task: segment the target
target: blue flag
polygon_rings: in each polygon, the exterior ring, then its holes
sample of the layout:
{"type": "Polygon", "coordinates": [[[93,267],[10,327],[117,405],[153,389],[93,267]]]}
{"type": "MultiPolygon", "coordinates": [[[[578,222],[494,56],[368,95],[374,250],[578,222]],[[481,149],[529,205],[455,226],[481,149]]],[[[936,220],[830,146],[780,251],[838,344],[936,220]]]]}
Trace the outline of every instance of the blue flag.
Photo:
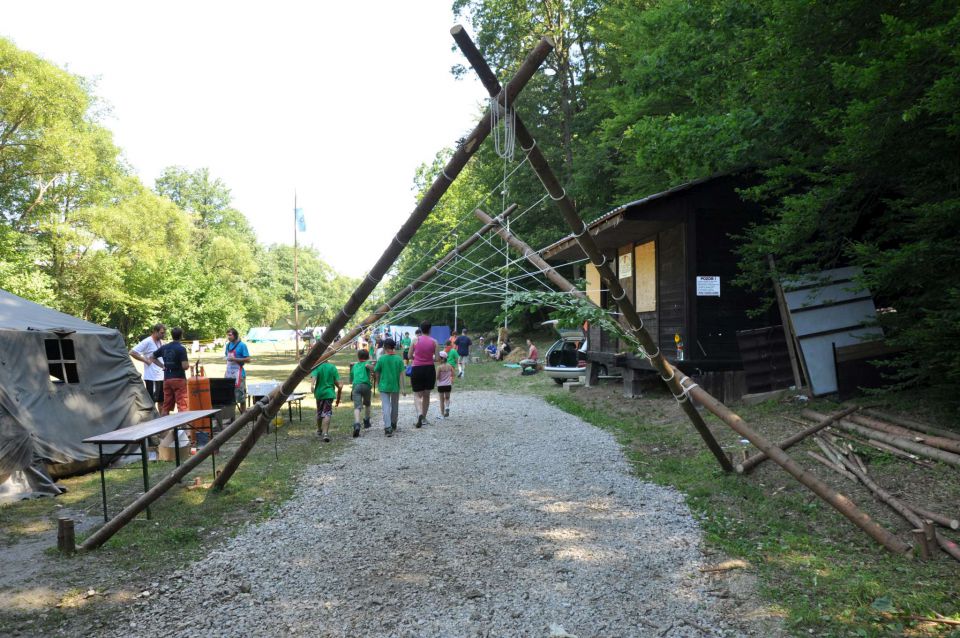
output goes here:
{"type": "Polygon", "coordinates": [[[304,213],[302,208],[295,208],[295,213],[297,228],[299,232],[305,232],[306,228],[305,223],[305,218],[304,213]]]}

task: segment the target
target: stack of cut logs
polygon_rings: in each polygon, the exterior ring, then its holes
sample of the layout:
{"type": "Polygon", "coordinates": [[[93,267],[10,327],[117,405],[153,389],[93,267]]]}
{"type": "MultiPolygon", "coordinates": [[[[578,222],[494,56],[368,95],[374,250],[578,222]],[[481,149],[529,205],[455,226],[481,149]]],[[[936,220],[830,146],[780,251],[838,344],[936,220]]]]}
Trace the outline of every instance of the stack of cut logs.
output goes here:
{"type": "MultiPolygon", "coordinates": [[[[936,528],[960,530],[960,519],[944,515],[894,496],[878,484],[869,474],[866,464],[855,452],[851,442],[876,449],[920,466],[931,467],[938,461],[960,469],[960,434],[932,426],[928,424],[871,410],[852,407],[829,416],[812,410],[805,410],[800,414],[806,421],[790,419],[807,427],[779,444],[782,449],[788,448],[811,436],[822,454],[808,450],[807,455],[819,463],[852,481],[861,483],[879,500],[905,519],[914,528],[912,532],[916,555],[923,559],[932,558],[937,546],[960,562],[960,546],[936,528]]],[[[766,456],[761,453],[744,460],[736,466],[737,471],[743,473],[750,471],[765,460],[766,456]]]]}

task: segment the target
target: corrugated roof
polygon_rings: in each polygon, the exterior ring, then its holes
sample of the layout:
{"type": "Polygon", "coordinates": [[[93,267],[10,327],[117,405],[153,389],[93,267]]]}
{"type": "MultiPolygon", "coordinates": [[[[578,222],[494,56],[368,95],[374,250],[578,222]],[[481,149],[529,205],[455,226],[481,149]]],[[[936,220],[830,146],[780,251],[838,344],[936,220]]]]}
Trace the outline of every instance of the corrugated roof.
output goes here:
{"type": "MultiPolygon", "coordinates": [[[[654,201],[664,199],[697,186],[722,177],[729,176],[733,172],[725,172],[697,179],[619,206],[589,223],[587,227],[590,233],[595,235],[601,227],[621,216],[629,209],[641,207],[654,201]]],[[[570,234],[540,251],[542,256],[546,258],[563,251],[576,242],[576,238],[570,234]]]]}

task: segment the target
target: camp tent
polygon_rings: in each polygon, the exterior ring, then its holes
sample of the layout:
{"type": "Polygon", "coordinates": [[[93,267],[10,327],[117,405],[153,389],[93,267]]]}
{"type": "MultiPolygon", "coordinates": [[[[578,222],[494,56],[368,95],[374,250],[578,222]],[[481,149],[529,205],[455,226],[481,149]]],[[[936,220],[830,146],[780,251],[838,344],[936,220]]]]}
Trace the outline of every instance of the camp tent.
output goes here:
{"type": "Polygon", "coordinates": [[[135,424],[155,417],[154,406],[137,370],[129,358],[124,340],[118,331],[100,326],[31,302],[0,289],[0,499],[29,496],[28,492],[54,494],[60,491],[49,479],[48,470],[97,459],[97,446],[82,443],[84,438],[135,424]]]}

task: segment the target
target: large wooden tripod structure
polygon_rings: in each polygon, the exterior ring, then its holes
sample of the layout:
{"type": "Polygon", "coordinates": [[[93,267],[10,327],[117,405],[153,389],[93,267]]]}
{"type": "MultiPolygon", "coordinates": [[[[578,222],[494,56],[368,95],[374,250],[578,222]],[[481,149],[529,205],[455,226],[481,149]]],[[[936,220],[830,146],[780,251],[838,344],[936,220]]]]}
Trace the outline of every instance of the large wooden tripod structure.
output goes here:
{"type": "Polygon", "coordinates": [[[331,350],[336,337],[376,287],[441,198],[490,133],[495,109],[505,113],[505,106],[513,102],[555,46],[549,38],[543,37],[522,63],[505,90],[501,90],[487,112],[454,153],[376,263],[311,349],[281,386],[244,413],[203,447],[197,453],[90,536],[81,546],[85,550],[97,548],[133,519],[151,503],[160,497],[224,444],[239,433],[250,423],[254,423],[253,430],[227,464],[217,482],[217,487],[223,487],[263,433],[267,432],[270,422],[299,384],[327,352],[331,350]]]}

